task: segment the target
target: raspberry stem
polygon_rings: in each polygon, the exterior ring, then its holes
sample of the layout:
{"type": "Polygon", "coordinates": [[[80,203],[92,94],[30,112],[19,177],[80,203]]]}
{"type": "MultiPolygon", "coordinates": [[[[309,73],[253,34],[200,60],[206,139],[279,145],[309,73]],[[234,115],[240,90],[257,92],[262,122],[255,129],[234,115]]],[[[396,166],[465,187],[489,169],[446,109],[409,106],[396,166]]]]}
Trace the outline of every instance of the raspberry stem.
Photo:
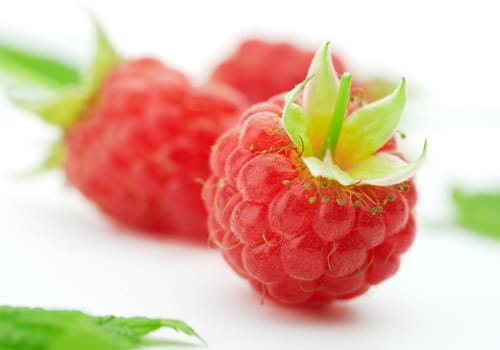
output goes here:
{"type": "Polygon", "coordinates": [[[330,149],[332,157],[334,156],[347,108],[350,94],[350,90],[352,78],[351,73],[345,72],[341,77],[339,89],[331,122],[329,126],[326,138],[321,148],[319,158],[324,158],[327,149],[330,149]]]}

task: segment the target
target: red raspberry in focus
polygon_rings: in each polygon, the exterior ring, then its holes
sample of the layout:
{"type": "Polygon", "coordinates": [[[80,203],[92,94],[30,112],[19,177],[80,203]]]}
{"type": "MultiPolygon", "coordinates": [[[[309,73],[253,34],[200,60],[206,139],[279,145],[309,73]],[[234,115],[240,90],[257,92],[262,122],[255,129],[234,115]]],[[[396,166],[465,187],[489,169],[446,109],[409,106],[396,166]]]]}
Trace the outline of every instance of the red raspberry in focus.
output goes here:
{"type": "Polygon", "coordinates": [[[205,198],[211,221],[217,222],[211,229],[212,238],[221,249],[226,259],[234,269],[255,285],[259,291],[279,302],[290,304],[304,303],[309,304],[326,303],[336,299],[348,299],[366,291],[369,287],[391,277],[399,267],[400,255],[408,249],[415,236],[415,223],[413,214],[416,198],[413,181],[409,181],[387,188],[364,185],[355,192],[366,194],[358,201],[354,192],[331,181],[321,181],[311,178],[297,156],[299,151],[287,138],[280,125],[280,116],[270,109],[269,113],[258,112],[250,116],[238,129],[227,132],[213,148],[213,162],[224,168],[224,172],[217,171],[213,167],[214,174],[205,186],[205,193],[214,192],[205,198]],[[250,128],[260,128],[270,140],[262,145],[262,135],[247,133],[250,128]],[[247,153],[248,160],[241,165],[238,155],[247,153]],[[382,212],[373,213],[375,207],[372,201],[383,206],[382,212]],[[223,147],[228,140],[236,146],[231,148],[223,147]],[[232,180],[236,171],[236,183],[232,180]],[[276,144],[282,148],[271,148],[276,144]]]}
{"type": "MultiPolygon", "coordinates": [[[[262,102],[275,95],[289,90],[304,79],[311,61],[314,55],[314,51],[307,51],[285,42],[272,42],[256,39],[248,39],[241,43],[236,52],[217,66],[212,75],[212,80],[228,84],[244,94],[251,103],[262,102]]],[[[345,72],[344,65],[338,56],[331,56],[338,73],[345,72]]]]}
{"type": "Polygon", "coordinates": [[[417,201],[416,189],[412,178],[415,168],[414,163],[406,164],[398,152],[393,128],[365,127],[368,121],[396,127],[404,101],[404,81],[392,95],[373,104],[349,104],[350,75],[343,76],[339,88],[324,67],[328,45],[316,55],[310,70],[323,78],[317,86],[307,87],[317,81],[306,81],[303,96],[299,93],[301,85],[288,94],[253,106],[244,113],[238,126],[222,135],[213,148],[211,158],[212,175],[204,187],[204,200],[209,213],[208,225],[212,241],[219,247],[229,265],[261,294],[283,304],[326,304],[335,300],[350,299],[363,294],[372,286],[378,284],[394,275],[399,267],[401,255],[409,249],[415,237],[416,227],[413,211],[417,201]],[[330,113],[322,113],[322,108],[331,108],[327,102],[314,96],[319,90],[321,96],[333,96],[337,98],[332,125],[340,125],[336,132],[333,126],[325,136],[327,146],[315,149],[308,135],[321,135],[324,126],[315,131],[318,116],[325,115],[330,119],[330,113]],[[354,139],[357,146],[354,150],[348,148],[354,139]],[[355,153],[367,151],[368,155],[360,157],[355,153]],[[314,164],[316,157],[321,165],[318,169],[314,164]],[[387,115],[381,115],[381,105],[387,115]],[[307,120],[311,109],[313,118],[307,120]],[[368,118],[382,118],[376,122],[368,118]],[[361,130],[357,123],[362,118],[361,130]],[[371,137],[363,134],[366,129],[371,137]],[[337,136],[337,143],[331,142],[337,136]],[[333,161],[338,168],[332,168],[333,161]]]}

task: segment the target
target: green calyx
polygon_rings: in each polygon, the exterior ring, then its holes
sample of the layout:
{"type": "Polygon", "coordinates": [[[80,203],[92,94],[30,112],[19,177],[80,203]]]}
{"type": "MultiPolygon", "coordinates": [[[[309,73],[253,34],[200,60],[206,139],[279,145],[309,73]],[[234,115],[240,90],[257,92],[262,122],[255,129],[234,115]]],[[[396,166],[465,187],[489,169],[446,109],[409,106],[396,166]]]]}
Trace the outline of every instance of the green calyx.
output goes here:
{"type": "Polygon", "coordinates": [[[309,77],[286,95],[282,123],[292,142],[301,150],[302,159],[312,175],[336,181],[344,186],[367,184],[382,186],[387,186],[399,183],[412,177],[425,158],[426,142],[422,153],[416,161],[408,163],[396,155],[378,150],[388,141],[395,132],[406,102],[406,82],[404,78],[396,89],[388,95],[378,100],[363,106],[346,116],[350,99],[351,75],[346,73],[338,80],[330,58],[329,44],[327,43],[316,53],[309,70],[309,77]],[[297,104],[295,100],[303,90],[302,105],[297,104]]]}
{"type": "Polygon", "coordinates": [[[65,130],[73,125],[92,101],[104,78],[113,66],[116,65],[119,59],[109,42],[97,21],[93,20],[96,36],[96,55],[90,68],[78,83],[65,85],[55,90],[44,100],[29,100],[12,97],[12,101],[21,108],[28,110],[36,114],[48,123],[58,126],[65,130]]]}
{"type": "MultiPolygon", "coordinates": [[[[109,72],[120,60],[98,22],[92,17],[92,22],[95,30],[96,40],[96,52],[92,63],[88,70],[82,74],[75,68],[51,58],[33,54],[0,44],[0,72],[13,80],[14,86],[19,85],[23,87],[35,87],[43,90],[42,98],[32,98],[18,97],[11,94],[10,99],[14,104],[23,109],[32,112],[48,123],[57,126],[65,132],[83,115],[85,110],[92,104],[103,80],[109,72]]],[[[64,150],[63,143],[59,140],[54,145],[46,160],[35,171],[58,167],[64,160],[64,150]]]]}

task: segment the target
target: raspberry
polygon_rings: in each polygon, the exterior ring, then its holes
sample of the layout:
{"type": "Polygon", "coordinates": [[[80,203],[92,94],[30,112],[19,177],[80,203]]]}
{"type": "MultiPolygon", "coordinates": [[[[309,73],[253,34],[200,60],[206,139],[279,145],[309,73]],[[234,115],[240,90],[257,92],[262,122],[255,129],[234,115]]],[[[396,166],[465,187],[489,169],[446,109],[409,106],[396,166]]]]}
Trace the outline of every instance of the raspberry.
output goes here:
{"type": "Polygon", "coordinates": [[[182,75],[151,59],[142,59],[124,63],[115,67],[102,86],[93,113],[73,126],[66,137],[67,153],[65,168],[68,181],[109,215],[135,227],[162,232],[172,231],[196,237],[206,237],[205,219],[206,214],[199,196],[201,186],[197,181],[208,176],[208,150],[214,141],[235,119],[240,109],[239,99],[229,94],[222,98],[216,87],[200,88],[192,86],[182,75]]]}
{"type": "MultiPolygon", "coordinates": [[[[267,295],[282,303],[315,303],[318,293],[328,290],[328,296],[322,303],[348,296],[348,294],[380,282],[395,273],[399,264],[399,255],[409,248],[415,233],[415,225],[411,207],[397,191],[393,190],[395,200],[386,206],[382,212],[372,215],[368,204],[358,207],[349,198],[349,193],[343,188],[338,196],[333,182],[326,188],[311,182],[309,178],[299,174],[302,166],[277,153],[260,154],[239,168],[238,182],[234,188],[229,183],[215,190],[223,195],[226,187],[239,192],[244,199],[233,208],[228,232],[235,246],[242,250],[243,269],[245,277],[260,285],[267,295]],[[299,283],[304,281],[314,281],[320,288],[316,291],[305,290],[299,283]],[[267,169],[280,169],[287,166],[286,171],[274,171],[270,176],[267,169]],[[255,169],[255,174],[247,169],[255,169]],[[401,208],[406,211],[401,215],[401,208]],[[398,225],[391,224],[396,220],[398,225]],[[395,232],[392,227],[400,230],[395,232]]],[[[226,245],[223,254],[236,271],[242,267],[233,263],[235,252],[226,245]]],[[[225,154],[226,168],[231,166],[232,155],[243,151],[240,146],[225,154]]],[[[206,205],[216,212],[224,210],[207,198],[206,205]]],[[[221,179],[213,175],[209,183],[221,179]]],[[[219,154],[218,149],[214,148],[214,154],[219,154]]]]}
{"type": "MultiPolygon", "coordinates": [[[[222,135],[212,150],[212,175],[205,186],[205,203],[212,217],[218,218],[224,213],[230,213],[230,219],[218,220],[225,236],[211,235],[221,248],[226,261],[262,295],[284,304],[300,304],[323,305],[335,300],[351,299],[363,294],[372,286],[380,283],[397,272],[402,254],[408,250],[415,236],[416,226],[413,212],[416,202],[416,192],[411,173],[388,181],[391,171],[384,172],[381,181],[378,168],[373,181],[353,178],[351,183],[347,175],[355,176],[361,166],[352,154],[343,154],[338,158],[348,160],[356,171],[346,170],[346,175],[338,175],[325,172],[314,176],[316,169],[310,159],[303,156],[308,146],[307,135],[302,135],[301,142],[294,143],[293,136],[286,128],[287,108],[292,100],[298,109],[305,99],[289,99],[292,91],[285,100],[283,96],[251,107],[244,113],[239,125],[222,135]],[[219,197],[232,199],[219,201],[219,197]],[[231,242],[232,248],[225,243],[231,242]]],[[[370,144],[372,157],[389,157],[388,149],[393,155],[391,162],[403,162],[397,151],[395,140],[390,134],[379,141],[380,145],[370,144]]],[[[351,109],[344,122],[357,118],[358,106],[351,109]]],[[[340,82],[339,97],[345,96],[344,76],[340,82]]],[[[369,167],[360,174],[371,177],[369,167]]],[[[365,146],[361,143],[356,151],[363,151],[365,146]]],[[[342,146],[342,128],[338,146],[342,146]]],[[[325,159],[335,156],[325,153],[325,159]]],[[[321,167],[329,167],[326,160],[321,167]]]]}
{"type": "MultiPolygon", "coordinates": [[[[256,39],[249,39],[242,42],[234,54],[219,64],[215,69],[212,75],[212,80],[225,83],[235,88],[247,97],[251,103],[261,102],[275,95],[289,90],[304,79],[311,61],[315,52],[304,50],[284,42],[272,42],[256,39]]],[[[341,73],[345,71],[344,66],[339,57],[331,56],[337,71],[341,73]]]]}
{"type": "MultiPolygon", "coordinates": [[[[53,122],[64,127],[64,137],[65,157],[63,165],[68,182],[78,189],[83,195],[111,217],[130,226],[163,234],[173,233],[192,238],[207,238],[206,211],[200,198],[201,184],[210,174],[209,165],[210,147],[220,135],[235,123],[246,103],[243,96],[228,87],[213,83],[203,86],[195,86],[181,73],[152,58],[121,61],[114,54],[103,34],[98,30],[98,54],[90,77],[98,77],[90,92],[84,83],[77,89],[70,88],[61,92],[62,104],[58,99],[53,107],[54,115],[47,116],[38,111],[45,118],[55,118],[59,113],[69,119],[64,125],[53,122]],[[79,95],[65,95],[69,92],[78,91],[79,95]]],[[[224,162],[212,166],[218,169],[217,175],[224,176],[224,162]]],[[[210,195],[220,199],[220,195],[212,191],[210,195]]],[[[225,152],[236,145],[228,144],[225,152]]]]}

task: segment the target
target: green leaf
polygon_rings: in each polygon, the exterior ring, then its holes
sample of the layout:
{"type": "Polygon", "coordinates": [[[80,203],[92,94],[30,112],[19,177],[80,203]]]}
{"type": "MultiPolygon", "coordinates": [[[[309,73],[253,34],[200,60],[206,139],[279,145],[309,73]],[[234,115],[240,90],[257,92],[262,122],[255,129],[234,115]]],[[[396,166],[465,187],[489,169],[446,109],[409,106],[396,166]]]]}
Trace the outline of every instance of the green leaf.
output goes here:
{"type": "MultiPolygon", "coordinates": [[[[204,340],[189,326],[182,321],[169,319],[152,319],[141,317],[133,317],[129,318],[109,316],[101,317],[92,316],[78,311],[54,310],[47,310],[39,308],[28,308],[0,306],[0,349],[5,350],[109,350],[132,349],[145,346],[162,344],[144,338],[150,333],[161,328],[169,328],[196,338],[205,344],[204,340]]],[[[169,344],[166,340],[163,344],[169,344]]]]}
{"type": "Polygon", "coordinates": [[[452,192],[452,198],[455,206],[456,218],[458,224],[469,230],[495,238],[500,239],[500,192],[468,193],[456,187],[452,192]]]}
{"type": "Polygon", "coordinates": [[[375,153],[378,149],[384,145],[394,132],[402,115],[406,101],[406,82],[404,77],[397,89],[391,94],[380,100],[368,104],[353,112],[345,121],[340,135],[334,160],[344,168],[349,167],[370,156],[375,153]]]}
{"type": "Polygon", "coordinates": [[[310,77],[299,84],[285,96],[285,104],[282,119],[283,128],[287,133],[294,144],[302,150],[304,155],[310,155],[312,151],[308,133],[309,131],[310,121],[306,116],[304,111],[296,104],[294,102],[297,96],[311,79],[310,77]]]}
{"type": "Polygon", "coordinates": [[[325,140],[327,131],[331,121],[337,98],[339,86],[339,81],[331,60],[329,45],[328,41],[317,51],[310,66],[308,76],[312,77],[311,81],[304,87],[303,101],[303,105],[306,116],[310,119],[310,138],[314,153],[318,154],[325,140]]]}
{"type": "Polygon", "coordinates": [[[27,84],[31,84],[36,86],[51,89],[58,89],[70,85],[75,85],[81,82],[79,69],[57,60],[51,57],[47,57],[30,52],[24,51],[18,48],[12,47],[6,44],[0,44],[0,71],[8,76],[16,82],[27,84]]]}

